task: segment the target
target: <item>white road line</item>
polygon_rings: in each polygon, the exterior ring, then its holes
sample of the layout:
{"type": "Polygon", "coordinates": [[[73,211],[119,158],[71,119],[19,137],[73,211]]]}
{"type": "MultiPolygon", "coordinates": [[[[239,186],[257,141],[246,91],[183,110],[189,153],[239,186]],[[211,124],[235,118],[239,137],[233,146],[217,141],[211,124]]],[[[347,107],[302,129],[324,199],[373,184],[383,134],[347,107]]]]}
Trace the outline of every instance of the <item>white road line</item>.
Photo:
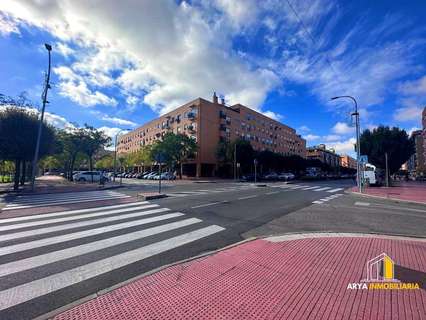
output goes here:
{"type": "Polygon", "coordinates": [[[128,198],[131,196],[126,196],[128,195],[119,197],[110,198],[112,197],[107,197],[100,199],[89,199],[83,200],[81,199],[69,201],[65,201],[57,202],[46,204],[41,204],[24,206],[6,207],[2,209],[3,211],[8,210],[22,209],[29,208],[45,206],[51,205],[66,204],[70,203],[87,202],[95,201],[113,199],[117,199],[128,198]]]}
{"type": "Polygon", "coordinates": [[[355,202],[355,205],[358,206],[370,206],[370,203],[364,202],[357,202],[359,201],[355,202]]]}
{"type": "Polygon", "coordinates": [[[313,187],[309,187],[302,189],[305,190],[310,190],[315,189],[321,187],[319,186],[311,186],[313,187]]]}
{"type": "Polygon", "coordinates": [[[197,195],[206,194],[206,192],[192,191],[185,191],[181,192],[178,192],[182,194],[197,195]]]}
{"type": "Polygon", "coordinates": [[[238,200],[242,200],[254,198],[258,196],[259,195],[254,195],[250,196],[242,197],[238,198],[238,200]]]}
{"type": "Polygon", "coordinates": [[[212,202],[214,203],[209,203],[195,206],[191,207],[192,209],[206,207],[222,203],[220,202],[212,202]]]}
{"type": "Polygon", "coordinates": [[[31,202],[36,201],[41,201],[55,199],[65,199],[79,197],[95,196],[106,195],[123,195],[120,193],[109,191],[92,191],[90,192],[84,192],[62,193],[56,193],[34,196],[21,196],[21,198],[16,197],[11,201],[14,202],[22,202],[27,201],[31,202]]]}
{"type": "Polygon", "coordinates": [[[184,197],[189,196],[188,194],[172,193],[167,193],[168,196],[177,197],[184,197]]]}
{"type": "Polygon", "coordinates": [[[83,238],[101,234],[109,232],[128,228],[169,219],[182,216],[185,214],[178,212],[148,218],[111,225],[88,230],[65,234],[66,235],[55,236],[50,238],[46,238],[18,244],[5,247],[0,247],[0,256],[36,248],[77,239],[83,239],[83,238]]]}
{"type": "Polygon", "coordinates": [[[334,188],[336,189],[329,190],[326,192],[332,193],[343,190],[343,188],[334,188]]]}
{"type": "Polygon", "coordinates": [[[330,187],[325,187],[318,189],[312,191],[322,191],[330,189],[330,187]]]}
{"type": "Polygon", "coordinates": [[[48,218],[66,215],[90,212],[94,212],[102,210],[107,210],[121,208],[126,207],[137,206],[146,204],[150,203],[146,201],[141,202],[135,202],[117,205],[98,207],[83,209],[56,212],[50,213],[19,217],[3,219],[0,219],[0,225],[7,223],[21,221],[25,221],[43,218],[48,218]]]}
{"type": "Polygon", "coordinates": [[[313,201],[312,203],[318,204],[322,204],[324,202],[320,201],[313,201]]]}
{"type": "Polygon", "coordinates": [[[23,205],[32,204],[49,203],[54,202],[67,201],[85,199],[98,199],[108,197],[114,197],[112,198],[127,196],[123,194],[100,194],[98,195],[89,195],[78,197],[66,197],[56,198],[46,199],[28,200],[15,202],[15,200],[7,204],[10,205],[23,205]]]}
{"type": "Polygon", "coordinates": [[[167,224],[117,236],[92,242],[40,255],[0,265],[0,277],[45,265],[55,262],[67,259],[111,247],[140,239],[187,226],[203,221],[195,218],[193,218],[167,224]]]}
{"type": "Polygon", "coordinates": [[[16,305],[53,292],[117,269],[147,258],[195,241],[224,230],[224,228],[214,225],[190,232],[155,243],[94,262],[68,270],[43,278],[8,289],[0,292],[0,311],[16,305]]]}
{"type": "Polygon", "coordinates": [[[266,195],[270,195],[280,193],[280,191],[273,191],[275,192],[270,192],[264,194],[266,195]]]}
{"type": "Polygon", "coordinates": [[[0,235],[0,241],[12,240],[31,236],[40,235],[44,234],[58,231],[62,231],[74,228],[83,227],[103,223],[115,221],[130,218],[168,211],[171,209],[165,208],[160,208],[152,210],[144,211],[140,211],[133,213],[129,214],[119,215],[111,217],[99,219],[95,219],[87,221],[78,222],[56,226],[32,230],[13,233],[4,235],[0,235]]]}
{"type": "Polygon", "coordinates": [[[30,222],[16,224],[12,225],[4,226],[0,226],[0,232],[3,231],[18,229],[29,227],[36,227],[48,224],[55,223],[63,222],[82,219],[87,218],[98,217],[118,213],[133,211],[141,210],[150,208],[159,207],[159,204],[150,204],[148,205],[144,205],[135,207],[125,208],[115,209],[117,210],[106,211],[76,215],[72,215],[72,216],[60,218],[56,218],[45,220],[30,222]]]}

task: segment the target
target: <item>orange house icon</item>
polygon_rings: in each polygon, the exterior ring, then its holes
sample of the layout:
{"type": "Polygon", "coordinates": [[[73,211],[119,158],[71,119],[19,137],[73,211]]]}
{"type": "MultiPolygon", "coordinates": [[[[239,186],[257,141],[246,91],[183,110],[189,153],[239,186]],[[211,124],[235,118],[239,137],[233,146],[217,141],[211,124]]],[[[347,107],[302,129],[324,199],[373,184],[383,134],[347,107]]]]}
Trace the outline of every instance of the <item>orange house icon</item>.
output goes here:
{"type": "Polygon", "coordinates": [[[367,274],[367,278],[362,282],[398,282],[400,281],[394,278],[394,261],[385,253],[383,253],[368,261],[367,262],[366,268],[367,274]]]}

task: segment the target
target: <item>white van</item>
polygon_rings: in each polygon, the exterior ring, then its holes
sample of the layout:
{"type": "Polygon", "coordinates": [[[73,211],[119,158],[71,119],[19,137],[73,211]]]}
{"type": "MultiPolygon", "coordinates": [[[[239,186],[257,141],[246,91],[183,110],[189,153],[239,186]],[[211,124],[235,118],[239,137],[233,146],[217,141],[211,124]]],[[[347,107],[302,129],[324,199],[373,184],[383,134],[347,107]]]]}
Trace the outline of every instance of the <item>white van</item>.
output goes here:
{"type": "Polygon", "coordinates": [[[85,182],[92,182],[92,176],[93,178],[93,182],[100,182],[102,179],[102,182],[106,182],[109,180],[108,177],[104,176],[101,172],[97,171],[83,171],[75,174],[73,176],[74,181],[85,182]]]}
{"type": "Polygon", "coordinates": [[[374,185],[376,185],[378,181],[377,180],[376,170],[376,166],[368,163],[364,165],[363,172],[363,179],[365,184],[374,185]]]}

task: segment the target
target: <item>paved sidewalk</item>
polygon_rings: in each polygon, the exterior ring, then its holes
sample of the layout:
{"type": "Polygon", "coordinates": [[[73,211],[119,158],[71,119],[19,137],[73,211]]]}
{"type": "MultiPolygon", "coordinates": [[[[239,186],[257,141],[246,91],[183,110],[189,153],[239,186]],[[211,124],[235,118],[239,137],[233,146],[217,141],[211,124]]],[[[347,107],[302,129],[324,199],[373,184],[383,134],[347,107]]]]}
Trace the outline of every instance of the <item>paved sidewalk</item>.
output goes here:
{"type": "Polygon", "coordinates": [[[102,295],[56,316],[55,320],[102,319],[426,319],[426,240],[347,234],[308,234],[285,236],[247,242],[211,255],[167,268],[102,295]],[[366,262],[384,252],[395,261],[395,278],[404,283],[418,283],[421,288],[408,290],[398,289],[348,289],[349,283],[359,283],[367,277],[366,262]]]}
{"type": "MultiPolygon", "coordinates": [[[[412,201],[410,202],[426,203],[426,183],[406,182],[398,182],[395,186],[389,187],[368,187],[363,190],[363,195],[390,199],[395,200],[412,201]]],[[[355,193],[359,193],[357,187],[355,187],[350,190],[355,193]]]]}

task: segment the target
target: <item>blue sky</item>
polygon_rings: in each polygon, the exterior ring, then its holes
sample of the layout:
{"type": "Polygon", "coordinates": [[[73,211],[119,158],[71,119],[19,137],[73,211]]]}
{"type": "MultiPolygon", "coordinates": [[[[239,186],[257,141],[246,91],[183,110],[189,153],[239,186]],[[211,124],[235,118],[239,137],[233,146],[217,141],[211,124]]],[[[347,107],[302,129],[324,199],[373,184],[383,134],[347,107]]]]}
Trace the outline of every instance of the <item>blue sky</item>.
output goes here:
{"type": "Polygon", "coordinates": [[[59,127],[88,124],[100,128],[112,137],[120,129],[133,128],[198,96],[209,99],[214,91],[224,95],[228,104],[241,103],[290,125],[306,138],[309,145],[324,143],[342,153],[353,154],[354,132],[349,115],[353,107],[350,101],[330,101],[330,97],[338,95],[354,95],[360,104],[362,128],[373,128],[380,124],[395,125],[410,131],[421,126],[420,119],[421,110],[426,104],[426,2],[422,0],[402,1],[340,1],[320,0],[304,1],[288,0],[129,1],[46,0],[40,1],[12,0],[0,2],[0,69],[2,73],[0,93],[14,97],[25,91],[30,99],[39,104],[47,56],[43,44],[47,42],[53,45],[52,89],[49,93],[48,120],[59,127]]]}

